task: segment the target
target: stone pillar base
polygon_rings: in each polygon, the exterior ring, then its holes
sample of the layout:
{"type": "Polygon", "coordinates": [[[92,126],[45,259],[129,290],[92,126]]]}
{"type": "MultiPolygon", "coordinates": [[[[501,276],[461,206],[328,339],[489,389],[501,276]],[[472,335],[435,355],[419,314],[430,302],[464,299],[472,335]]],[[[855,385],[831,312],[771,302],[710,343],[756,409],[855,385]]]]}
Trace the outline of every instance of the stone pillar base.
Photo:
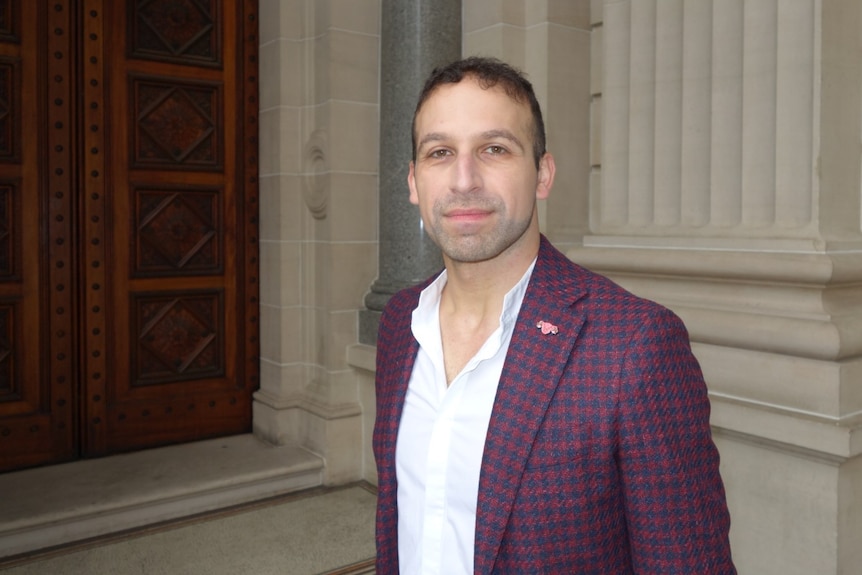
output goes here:
{"type": "Polygon", "coordinates": [[[722,457],[721,468],[726,487],[731,518],[731,546],[738,567],[744,566],[746,573],[774,574],[835,574],[855,572],[861,559],[858,538],[862,524],[862,515],[859,508],[859,487],[862,483],[862,455],[847,459],[761,440],[757,438],[716,429],[714,437],[722,457]],[[849,492],[843,485],[851,486],[849,492]]]}
{"type": "Polygon", "coordinates": [[[383,312],[369,309],[363,309],[359,311],[359,343],[368,345],[375,346],[377,341],[379,322],[383,312]]]}
{"type": "Polygon", "coordinates": [[[275,398],[259,390],[254,397],[253,410],[254,434],[260,438],[276,445],[297,444],[322,457],[326,461],[323,480],[324,485],[337,485],[362,479],[363,424],[361,406],[357,404],[334,407],[323,405],[305,397],[285,401],[275,398]]]}

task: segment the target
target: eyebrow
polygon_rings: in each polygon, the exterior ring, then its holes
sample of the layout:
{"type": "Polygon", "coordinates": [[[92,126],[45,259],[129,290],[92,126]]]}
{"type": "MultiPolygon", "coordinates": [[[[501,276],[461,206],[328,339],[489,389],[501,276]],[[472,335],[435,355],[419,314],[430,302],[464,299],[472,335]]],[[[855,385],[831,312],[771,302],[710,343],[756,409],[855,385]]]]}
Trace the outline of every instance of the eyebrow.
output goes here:
{"type": "Polygon", "coordinates": [[[417,146],[417,150],[421,149],[424,146],[429,143],[443,141],[449,138],[444,133],[436,132],[432,132],[427,134],[418,142],[417,146]]]}
{"type": "Polygon", "coordinates": [[[501,129],[495,129],[481,133],[484,139],[502,138],[510,141],[522,151],[526,148],[517,136],[509,130],[501,129]]]}
{"type": "MultiPolygon", "coordinates": [[[[493,129],[481,133],[479,138],[484,139],[502,138],[511,142],[518,147],[522,151],[526,150],[521,140],[510,131],[505,129],[493,129]]],[[[422,148],[429,143],[444,141],[451,137],[445,133],[437,132],[430,132],[423,137],[419,142],[417,146],[417,150],[422,148]]]]}

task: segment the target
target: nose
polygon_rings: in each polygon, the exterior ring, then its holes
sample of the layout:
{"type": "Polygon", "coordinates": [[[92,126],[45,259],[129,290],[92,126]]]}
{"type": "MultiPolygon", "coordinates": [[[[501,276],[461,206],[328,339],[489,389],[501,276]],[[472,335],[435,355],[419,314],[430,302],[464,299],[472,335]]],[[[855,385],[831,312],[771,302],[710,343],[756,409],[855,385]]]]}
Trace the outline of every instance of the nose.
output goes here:
{"type": "Polygon", "coordinates": [[[478,189],[481,185],[481,176],[477,160],[472,154],[458,154],[452,164],[451,175],[451,191],[455,193],[468,193],[478,189]]]}

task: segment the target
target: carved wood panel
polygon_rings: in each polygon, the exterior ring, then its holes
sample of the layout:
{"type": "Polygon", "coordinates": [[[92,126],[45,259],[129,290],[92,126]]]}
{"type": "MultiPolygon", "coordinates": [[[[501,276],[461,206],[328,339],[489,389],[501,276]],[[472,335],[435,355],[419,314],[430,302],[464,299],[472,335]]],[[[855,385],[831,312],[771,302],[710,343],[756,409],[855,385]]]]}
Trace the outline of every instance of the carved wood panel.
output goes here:
{"type": "Polygon", "coordinates": [[[142,386],[220,376],[224,374],[224,303],[221,291],[197,292],[184,291],[177,293],[134,294],[133,308],[134,314],[133,332],[137,335],[132,351],[132,386],[142,386]]]}
{"type": "Polygon", "coordinates": [[[0,281],[13,281],[20,277],[21,255],[21,197],[22,193],[21,184],[21,178],[4,181],[0,180],[0,281]]]}
{"type": "Polygon", "coordinates": [[[19,32],[23,24],[20,19],[21,13],[21,9],[20,2],[13,0],[0,0],[0,42],[15,43],[20,43],[20,37],[19,32]]]}
{"type": "Polygon", "coordinates": [[[159,275],[193,275],[221,273],[224,267],[223,258],[223,239],[226,234],[223,225],[223,189],[202,187],[162,188],[144,187],[133,183],[132,188],[135,229],[132,237],[134,254],[133,275],[140,277],[159,275]]]}
{"type": "Polygon", "coordinates": [[[223,170],[222,153],[220,135],[224,132],[221,113],[223,109],[220,85],[216,83],[194,82],[183,82],[173,78],[133,77],[129,78],[135,124],[131,128],[134,134],[131,153],[133,168],[154,168],[166,170],[181,169],[199,169],[219,172],[223,170]]]}
{"type": "Polygon", "coordinates": [[[214,0],[139,0],[134,2],[132,7],[133,13],[128,19],[129,27],[130,51],[132,58],[187,64],[194,66],[220,66],[222,62],[222,35],[218,33],[218,26],[222,23],[221,2],[214,0]]]}
{"type": "Polygon", "coordinates": [[[9,403],[22,401],[26,393],[18,366],[18,359],[15,347],[21,336],[19,324],[16,320],[21,314],[14,303],[0,304],[0,402],[9,403]]]}
{"type": "Polygon", "coordinates": [[[21,74],[21,57],[0,56],[0,161],[7,162],[16,162],[20,160],[21,133],[20,128],[21,116],[19,112],[20,108],[21,90],[20,78],[21,74]]]}

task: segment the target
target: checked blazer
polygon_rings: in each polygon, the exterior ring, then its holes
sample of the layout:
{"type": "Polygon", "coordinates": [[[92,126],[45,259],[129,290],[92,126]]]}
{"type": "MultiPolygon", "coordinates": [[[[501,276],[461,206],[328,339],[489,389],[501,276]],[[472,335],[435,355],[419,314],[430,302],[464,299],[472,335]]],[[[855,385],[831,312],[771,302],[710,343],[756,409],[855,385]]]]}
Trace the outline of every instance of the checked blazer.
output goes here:
{"type": "MultiPolygon", "coordinates": [[[[607,279],[575,265],[542,237],[538,258],[525,295],[502,372],[484,447],[477,505],[474,568],[476,574],[702,574],[735,574],[728,539],[730,521],[719,471],[719,457],[710,435],[708,394],[682,322],[669,310],[633,295],[607,279]],[[556,335],[536,328],[538,321],[549,321],[560,328],[556,335]]],[[[398,574],[396,446],[399,423],[418,345],[411,332],[411,315],[424,284],[394,294],[383,313],[379,331],[376,381],[377,409],[373,442],[378,471],[377,574],[398,574]]]]}

